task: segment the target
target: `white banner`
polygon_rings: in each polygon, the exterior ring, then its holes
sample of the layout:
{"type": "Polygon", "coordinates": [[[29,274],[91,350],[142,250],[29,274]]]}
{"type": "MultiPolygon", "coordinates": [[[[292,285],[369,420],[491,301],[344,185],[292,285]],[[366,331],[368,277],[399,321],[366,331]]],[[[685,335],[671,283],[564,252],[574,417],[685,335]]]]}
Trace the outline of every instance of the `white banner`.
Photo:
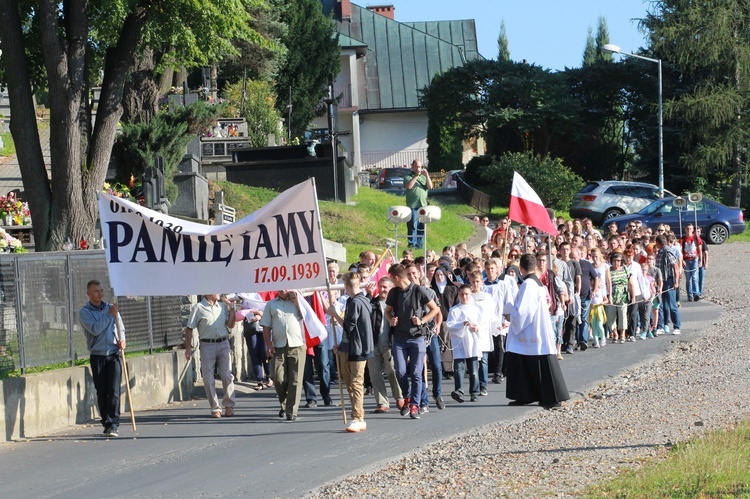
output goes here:
{"type": "Polygon", "coordinates": [[[164,215],[123,199],[104,193],[99,193],[99,207],[103,237],[106,241],[106,256],[111,285],[116,295],[158,296],[263,291],[304,288],[325,284],[326,266],[314,183],[311,179],[285,191],[261,209],[230,225],[208,226],[164,215]]]}

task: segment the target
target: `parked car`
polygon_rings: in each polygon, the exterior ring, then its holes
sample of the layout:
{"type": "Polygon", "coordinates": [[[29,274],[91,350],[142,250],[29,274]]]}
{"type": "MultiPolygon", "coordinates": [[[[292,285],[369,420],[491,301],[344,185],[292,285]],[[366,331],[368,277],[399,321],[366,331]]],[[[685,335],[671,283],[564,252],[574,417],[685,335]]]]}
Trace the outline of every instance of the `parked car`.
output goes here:
{"type": "Polygon", "coordinates": [[[458,177],[462,174],[464,170],[451,170],[446,172],[445,178],[441,188],[446,189],[453,189],[457,188],[458,177]]]}
{"type": "Polygon", "coordinates": [[[396,190],[404,190],[404,178],[411,173],[411,168],[406,168],[398,167],[396,168],[383,168],[378,176],[377,185],[377,189],[396,190]]]}
{"type": "Polygon", "coordinates": [[[640,220],[644,226],[652,228],[654,232],[660,224],[669,225],[672,231],[681,237],[684,226],[688,223],[695,223],[697,213],[697,224],[702,230],[702,237],[711,244],[721,244],[727,240],[730,235],[741,234],[745,229],[744,217],[741,209],[726,206],[713,200],[704,199],[698,203],[689,203],[680,209],[673,205],[674,197],[657,200],[636,214],[618,217],[607,220],[604,224],[616,223],[619,231],[623,231],[629,222],[640,220]]]}
{"type": "MultiPolygon", "coordinates": [[[[570,212],[571,218],[590,218],[594,224],[599,225],[603,224],[605,220],[616,217],[637,212],[659,198],[659,190],[657,186],[647,183],[624,181],[591,181],[574,196],[570,212]]],[[[664,190],[664,197],[674,197],[671,192],[664,190]]]]}

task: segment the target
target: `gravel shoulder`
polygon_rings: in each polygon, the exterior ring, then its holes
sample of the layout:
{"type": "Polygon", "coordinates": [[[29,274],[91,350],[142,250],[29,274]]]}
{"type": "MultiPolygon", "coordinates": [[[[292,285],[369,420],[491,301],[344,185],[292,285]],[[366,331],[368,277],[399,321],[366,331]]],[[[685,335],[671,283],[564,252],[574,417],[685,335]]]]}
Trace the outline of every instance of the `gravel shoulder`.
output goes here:
{"type": "Polygon", "coordinates": [[[750,417],[750,347],[746,333],[750,290],[750,243],[732,243],[709,247],[710,260],[706,278],[706,299],[724,308],[724,314],[709,327],[688,341],[681,337],[673,337],[664,354],[589,387],[582,396],[577,394],[558,411],[533,411],[510,423],[494,423],[421,448],[415,454],[405,455],[314,490],[308,497],[428,496],[432,497],[481,496],[497,497],[542,496],[568,497],[578,495],[584,487],[642,465],[645,459],[662,457],[672,444],[699,436],[705,432],[728,427],[750,417]]]}

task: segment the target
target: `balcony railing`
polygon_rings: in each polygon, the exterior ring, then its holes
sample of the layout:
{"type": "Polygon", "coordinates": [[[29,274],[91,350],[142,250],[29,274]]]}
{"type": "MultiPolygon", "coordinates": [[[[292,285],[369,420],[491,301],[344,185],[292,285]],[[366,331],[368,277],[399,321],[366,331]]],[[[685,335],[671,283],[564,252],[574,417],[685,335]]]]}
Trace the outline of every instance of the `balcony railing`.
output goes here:
{"type": "Polygon", "coordinates": [[[351,89],[351,85],[334,85],[334,98],[336,98],[338,107],[343,108],[348,108],[352,107],[351,89]]]}
{"type": "Polygon", "coordinates": [[[412,149],[397,151],[377,151],[361,152],[362,169],[379,169],[391,167],[398,167],[409,166],[416,158],[426,164],[427,162],[427,148],[423,149],[412,149]]]}

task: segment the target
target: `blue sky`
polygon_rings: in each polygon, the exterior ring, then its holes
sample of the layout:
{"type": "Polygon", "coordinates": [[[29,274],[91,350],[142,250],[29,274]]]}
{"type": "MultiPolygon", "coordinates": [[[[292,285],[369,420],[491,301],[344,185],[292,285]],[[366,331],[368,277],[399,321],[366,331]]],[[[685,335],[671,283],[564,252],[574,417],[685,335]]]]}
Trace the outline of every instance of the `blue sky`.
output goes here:
{"type": "Polygon", "coordinates": [[[636,19],[645,17],[649,3],[642,0],[410,0],[396,0],[380,2],[363,2],[352,0],[359,5],[394,4],[396,21],[430,21],[460,19],[476,19],[479,52],[488,59],[497,57],[497,40],[501,21],[505,21],[511,59],[517,62],[525,59],[529,62],[553,70],[562,70],[566,67],[580,67],[589,26],[596,33],[597,20],[600,15],[606,18],[610,36],[610,42],[620,46],[625,52],[633,52],[646,45],[644,37],[638,30],[636,19]]]}

